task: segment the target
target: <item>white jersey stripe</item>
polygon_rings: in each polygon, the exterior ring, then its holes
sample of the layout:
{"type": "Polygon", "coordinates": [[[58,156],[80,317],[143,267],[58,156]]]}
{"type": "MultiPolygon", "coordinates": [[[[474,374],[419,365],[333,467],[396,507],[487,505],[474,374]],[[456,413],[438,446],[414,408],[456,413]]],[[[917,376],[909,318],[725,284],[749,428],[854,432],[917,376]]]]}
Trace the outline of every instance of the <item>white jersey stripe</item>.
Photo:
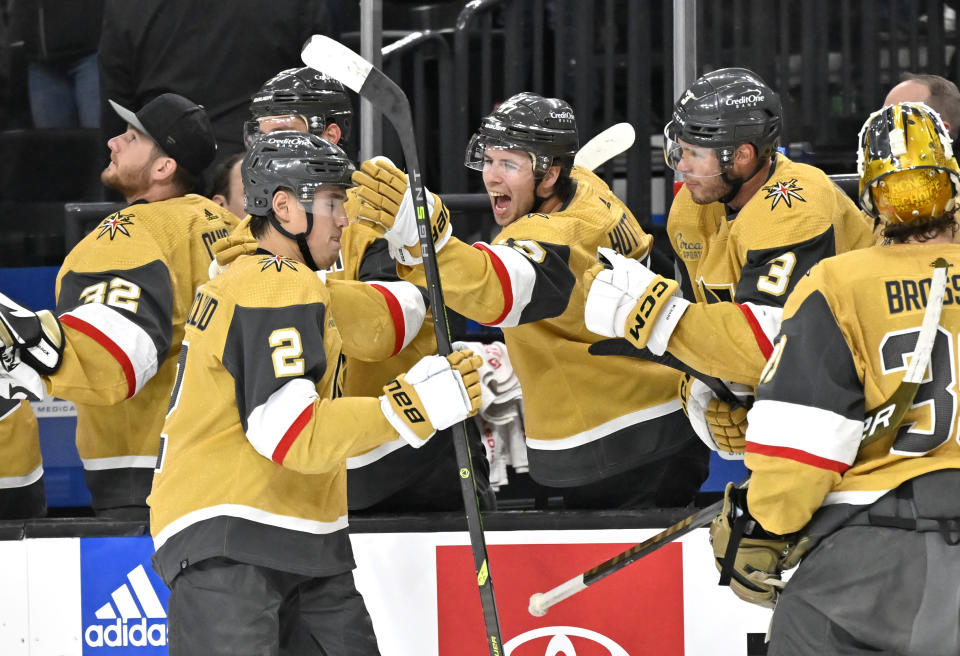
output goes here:
{"type": "Polygon", "coordinates": [[[41,465],[29,473],[22,476],[18,476],[0,477],[0,489],[5,489],[25,487],[39,480],[43,474],[43,467],[41,465]]]}
{"type": "Polygon", "coordinates": [[[644,409],[619,417],[587,430],[571,436],[555,440],[543,440],[526,437],[526,443],[529,448],[543,450],[561,450],[579,447],[602,438],[624,428],[664,416],[682,409],[681,401],[677,400],[644,409]]]}
{"type": "Polygon", "coordinates": [[[61,316],[72,316],[94,327],[108,337],[128,358],[135,376],[134,394],[138,391],[155,375],[158,365],[158,356],[155,344],[146,331],[134,322],[107,305],[100,303],[88,303],[77,307],[61,316]]]}
{"type": "Polygon", "coordinates": [[[98,471],[114,469],[131,468],[142,468],[155,469],[157,462],[157,456],[131,456],[124,456],[82,459],[82,463],[85,470],[92,471],[98,471]]]}
{"type": "Polygon", "coordinates": [[[490,256],[497,259],[508,277],[508,284],[506,280],[503,285],[509,284],[510,290],[504,289],[504,299],[512,298],[512,302],[509,307],[504,307],[505,315],[498,321],[487,325],[502,327],[514,327],[519,325],[522,312],[531,301],[533,289],[536,281],[536,272],[532,263],[527,257],[511,247],[503,245],[489,245],[478,241],[485,248],[481,249],[489,252],[490,256]]]}
{"type": "Polygon", "coordinates": [[[809,454],[815,457],[850,465],[854,462],[860,445],[863,423],[857,420],[849,419],[830,411],[814,407],[774,400],[760,400],[751,408],[746,436],[749,452],[751,443],[777,448],[790,449],[809,454]]]}
{"type": "Polygon", "coordinates": [[[407,442],[398,436],[395,440],[382,444],[375,448],[365,453],[358,456],[347,458],[346,463],[347,470],[358,469],[373,463],[401,448],[408,446],[407,442]]]}
{"type": "Polygon", "coordinates": [[[258,452],[265,457],[272,460],[277,447],[289,429],[305,409],[311,405],[318,396],[315,384],[306,378],[297,378],[289,381],[276,391],[262,404],[251,411],[247,419],[246,437],[258,452]]]}
{"type": "Polygon", "coordinates": [[[426,307],[423,295],[417,287],[411,283],[403,281],[371,281],[368,283],[376,288],[388,298],[388,304],[391,308],[398,307],[402,317],[402,326],[395,325],[400,341],[398,352],[407,346],[419,332],[426,315],[426,307]],[[390,303],[391,297],[395,303],[395,306],[390,303]]]}
{"type": "Polygon", "coordinates": [[[222,504],[197,510],[182,516],[170,523],[154,537],[155,550],[159,550],[168,539],[177,533],[195,524],[212,518],[224,516],[240,518],[266,525],[317,535],[331,534],[348,528],[348,518],[345,514],[330,522],[322,522],[285,515],[280,515],[249,506],[234,504],[222,504]]]}

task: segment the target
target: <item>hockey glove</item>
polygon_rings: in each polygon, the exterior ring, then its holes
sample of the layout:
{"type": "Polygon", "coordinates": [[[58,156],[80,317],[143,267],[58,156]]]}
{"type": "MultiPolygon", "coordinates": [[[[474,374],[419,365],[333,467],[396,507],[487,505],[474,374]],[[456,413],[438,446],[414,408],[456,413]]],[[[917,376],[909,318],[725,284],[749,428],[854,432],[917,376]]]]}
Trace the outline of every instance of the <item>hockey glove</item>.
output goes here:
{"type": "MultiPolygon", "coordinates": [[[[745,438],[747,409],[746,405],[733,408],[729,403],[719,400],[705,383],[686,373],[680,380],[679,394],[683,409],[698,437],[711,449],[726,459],[742,459],[745,451],[745,438]]],[[[734,383],[727,383],[728,387],[735,387],[734,383]]]]}
{"type": "Polygon", "coordinates": [[[673,295],[680,288],[677,282],[656,274],[639,261],[624,256],[611,249],[600,247],[598,251],[599,263],[586,271],[584,276],[587,292],[584,313],[586,327],[593,332],[608,337],[623,337],[639,350],[646,347],[654,354],[661,355],[665,352],[668,340],[689,302],[673,295]]]}
{"type": "Polygon", "coordinates": [[[439,429],[444,429],[475,414],[480,409],[482,392],[477,369],[482,365],[482,359],[469,351],[456,351],[445,357],[434,355],[424,357],[405,374],[399,376],[384,387],[384,394],[380,398],[382,412],[404,440],[414,448],[419,448],[439,429]]]}
{"type": "Polygon", "coordinates": [[[768,533],[750,516],[746,504],[746,489],[737,488],[733,483],[728,483],[725,490],[723,509],[710,525],[709,534],[717,569],[721,574],[720,585],[729,585],[736,596],[745,601],[769,608],[775,607],[778,596],[785,584],[781,579],[781,572],[797,563],[802,552],[797,554],[797,541],[788,536],[780,536],[768,533]]]}
{"type": "MultiPolygon", "coordinates": [[[[406,175],[385,158],[376,158],[362,163],[361,169],[352,175],[360,202],[353,205],[358,220],[374,228],[387,240],[391,257],[401,264],[412,266],[422,262],[422,257],[414,206],[406,175]]],[[[452,226],[449,213],[439,197],[425,189],[426,205],[435,250],[440,251],[452,234],[452,226]]]]}
{"type": "Polygon", "coordinates": [[[734,408],[728,403],[716,398],[711,398],[708,402],[705,412],[705,419],[716,443],[721,450],[728,453],[742,454],[745,452],[746,440],[745,435],[747,427],[747,408],[743,406],[734,408]]]}
{"type": "Polygon", "coordinates": [[[13,399],[43,400],[45,387],[40,375],[33,369],[20,361],[20,357],[16,349],[4,349],[0,354],[0,398],[13,399]]]}
{"type": "Polygon", "coordinates": [[[230,235],[214,242],[210,247],[214,257],[208,269],[208,274],[211,279],[226,270],[233,261],[241,255],[255,252],[259,246],[258,241],[245,231],[236,231],[230,235]]]}
{"type": "Polygon", "coordinates": [[[63,331],[59,321],[50,311],[44,310],[35,313],[21,306],[5,295],[0,294],[0,358],[7,360],[6,350],[15,350],[20,360],[39,374],[46,375],[55,373],[60,366],[64,345],[63,331]]]}

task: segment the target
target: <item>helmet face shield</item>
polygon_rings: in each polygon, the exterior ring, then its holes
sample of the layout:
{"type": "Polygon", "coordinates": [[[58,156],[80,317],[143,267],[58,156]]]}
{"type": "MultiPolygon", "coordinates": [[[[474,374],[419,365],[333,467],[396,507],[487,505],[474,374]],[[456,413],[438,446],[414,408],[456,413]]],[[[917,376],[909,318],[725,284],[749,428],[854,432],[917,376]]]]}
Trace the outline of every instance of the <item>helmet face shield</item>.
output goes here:
{"type": "MultiPolygon", "coordinates": [[[[497,137],[492,137],[479,133],[475,133],[466,147],[464,164],[468,168],[482,172],[485,168],[485,159],[490,159],[486,156],[487,150],[512,151],[518,151],[528,155],[535,175],[541,176],[545,174],[554,161],[551,157],[544,155],[538,155],[528,150],[528,146],[519,142],[514,142],[497,137]]],[[[505,172],[515,170],[508,167],[505,172]]],[[[518,168],[516,172],[521,172],[518,168]]]]}
{"type": "Polygon", "coordinates": [[[716,150],[709,147],[695,145],[673,138],[672,121],[664,128],[664,141],[663,149],[665,162],[668,167],[684,176],[684,178],[710,178],[720,176],[722,172],[716,150]]]}
{"type": "Polygon", "coordinates": [[[303,132],[308,131],[308,120],[300,114],[285,114],[287,115],[265,116],[248,120],[244,123],[243,138],[245,146],[249,148],[257,138],[264,134],[277,131],[288,130],[303,132]]]}

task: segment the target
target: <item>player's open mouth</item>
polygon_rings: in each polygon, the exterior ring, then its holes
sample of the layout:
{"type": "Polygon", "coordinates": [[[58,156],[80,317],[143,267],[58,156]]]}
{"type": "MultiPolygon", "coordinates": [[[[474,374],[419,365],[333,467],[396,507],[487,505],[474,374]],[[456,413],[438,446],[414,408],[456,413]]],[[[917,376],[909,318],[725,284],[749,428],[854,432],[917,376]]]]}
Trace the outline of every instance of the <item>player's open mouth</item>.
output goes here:
{"type": "Polygon", "coordinates": [[[509,208],[512,198],[508,195],[497,192],[491,192],[490,195],[495,214],[503,214],[509,208]]]}

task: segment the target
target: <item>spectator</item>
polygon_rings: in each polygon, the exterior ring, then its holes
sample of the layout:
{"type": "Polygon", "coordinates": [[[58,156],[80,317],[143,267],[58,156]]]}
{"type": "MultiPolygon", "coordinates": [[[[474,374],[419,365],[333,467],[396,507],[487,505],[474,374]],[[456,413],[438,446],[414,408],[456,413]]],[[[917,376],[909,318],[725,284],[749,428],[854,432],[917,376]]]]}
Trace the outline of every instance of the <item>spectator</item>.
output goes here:
{"type": "MultiPolygon", "coordinates": [[[[236,223],[245,216],[244,203],[244,194],[241,173],[241,165],[243,158],[243,153],[236,153],[219,164],[214,173],[211,191],[209,196],[213,202],[226,209],[237,218],[236,223]]],[[[229,227],[233,227],[232,223],[229,227]]]]}
{"type": "Polygon", "coordinates": [[[326,3],[313,0],[232,0],[228,5],[219,0],[106,0],[100,47],[101,113],[104,130],[113,135],[123,130],[105,100],[110,98],[127,107],[138,107],[164,92],[174,92],[190,98],[204,107],[209,115],[219,147],[218,158],[223,159],[242,150],[241,135],[251,96],[263,81],[279,70],[298,65],[301,46],[311,34],[328,32],[326,3]]]}
{"type": "Polygon", "coordinates": [[[23,39],[27,63],[27,74],[31,114],[35,128],[69,128],[74,127],[95,128],[100,126],[100,103],[97,52],[103,9],[103,0],[17,0],[11,4],[14,31],[23,39]]]}
{"type": "Polygon", "coordinates": [[[956,140],[960,131],[960,91],[955,83],[938,75],[928,74],[917,74],[907,73],[902,77],[902,81],[892,88],[885,99],[883,105],[887,106],[904,102],[922,102],[939,113],[952,139],[956,140]]]}

